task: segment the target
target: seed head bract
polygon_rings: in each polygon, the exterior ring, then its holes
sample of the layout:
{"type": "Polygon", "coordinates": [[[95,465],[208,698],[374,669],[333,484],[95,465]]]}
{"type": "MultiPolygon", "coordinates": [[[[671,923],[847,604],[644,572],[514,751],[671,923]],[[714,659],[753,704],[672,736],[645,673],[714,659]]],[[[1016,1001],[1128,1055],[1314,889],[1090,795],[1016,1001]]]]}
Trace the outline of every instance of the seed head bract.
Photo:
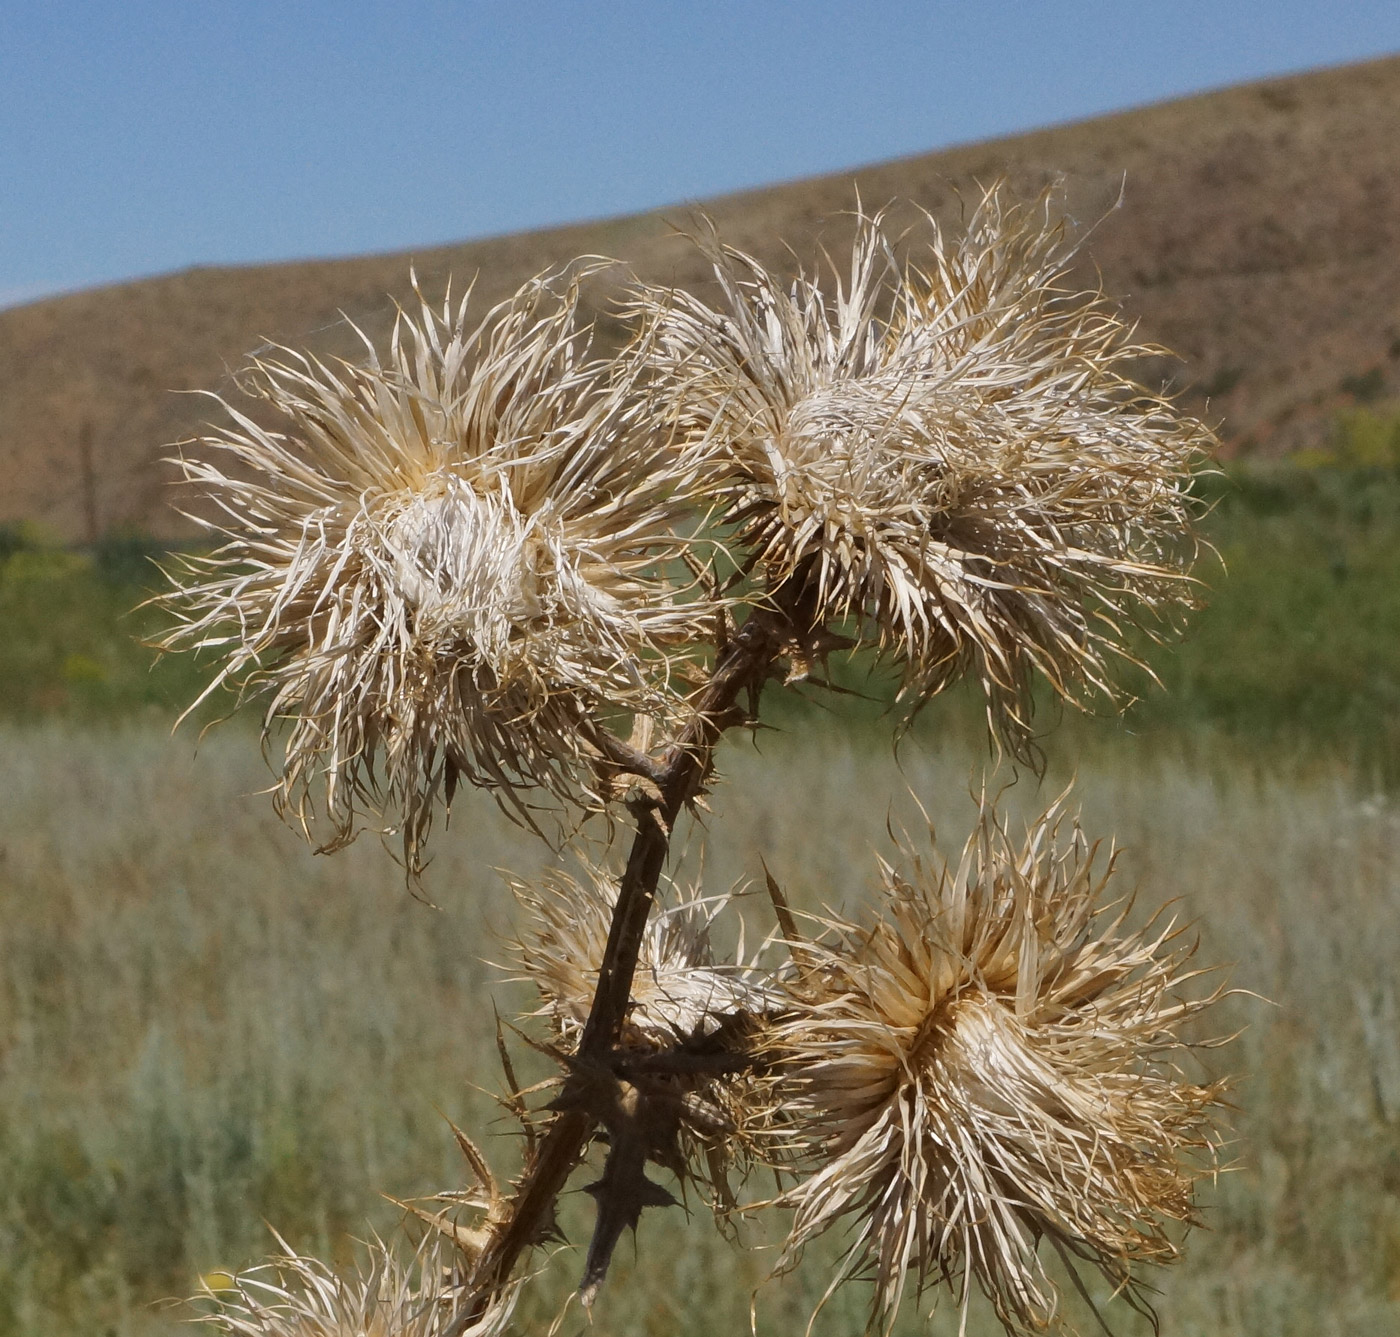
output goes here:
{"type": "MultiPolygon", "coordinates": [[[[634,1089],[634,1096],[656,1132],[651,1156],[683,1179],[702,1184],[725,1209],[734,1205],[728,1179],[735,1166],[745,1170],[755,1159],[754,1131],[750,1126],[762,1100],[748,1074],[749,1057],[767,1013],[782,1004],[781,996],[757,962],[745,958],[742,940],[730,961],[720,959],[711,942],[710,927],[732,897],[705,897],[673,888],[673,902],[652,907],[631,987],[631,1004],[614,1052],[614,1062],[634,1089]]],[[[575,1049],[588,1016],[606,948],[617,891],[616,880],[598,868],[581,880],[556,871],[537,887],[515,884],[516,897],[528,915],[528,926],[514,945],[515,964],[536,987],[562,1053],[575,1049]]]]}
{"type": "Polygon", "coordinates": [[[629,414],[628,361],[592,362],[577,316],[580,283],[592,270],[581,263],[563,275],[534,280],[471,328],[466,303],[399,317],[387,358],[330,365],[286,350],[255,361],[245,384],[275,428],[228,404],[231,421],[183,458],[184,473],[222,512],[205,526],[226,540],[214,555],[189,559],[165,601],[181,620],[165,646],[209,650],[223,661],[217,679],[267,694],[266,729],[287,725],[278,799],[303,826],[318,807],[329,821],[328,849],[350,840],[364,811],[379,811],[401,828],[406,860],[415,871],[437,798],[450,798],[459,778],[494,790],[523,815],[532,790],[590,803],[588,728],[600,713],[641,710],[666,722],[679,709],[672,674],[703,613],[668,576],[692,524],[691,478],[681,457],[638,434],[629,414]]]}
{"type": "Polygon", "coordinates": [[[1213,999],[1210,990],[1187,992],[1189,951],[1169,927],[1129,928],[1127,906],[1102,907],[1100,896],[1113,868],[1054,807],[1015,844],[986,802],[977,827],[955,868],[907,852],[902,867],[883,864],[882,914],[869,927],[834,918],[825,936],[803,946],[788,1016],[772,1037],[781,1068],[776,1104],[806,1148],[806,1176],[779,1201],[796,1212],[780,1268],[791,1266],[811,1238],[845,1220],[850,1244],[842,1274],[874,1278],[876,1313],[892,1322],[908,1281],[919,1291],[946,1281],[966,1304],[974,1286],[985,1292],[1008,1331],[1040,1331],[1057,1315],[1057,1294],[1040,1253],[1048,1244],[1070,1265],[1087,1262],[1136,1304],[1142,1304],[1137,1264],[1171,1262],[1180,1249],[1171,1227],[1192,1222],[1194,1182],[1215,1167],[1211,1115],[1222,1088],[1188,1081],[1175,1065],[1187,1047],[1181,1028],[1213,999]]]}
{"type": "MultiPolygon", "coordinates": [[[[380,1239],[371,1240],[356,1272],[344,1275],[283,1245],[283,1252],[265,1263],[229,1277],[226,1284],[206,1288],[200,1299],[207,1310],[196,1320],[229,1337],[439,1337],[451,1325],[460,1279],[455,1259],[444,1258],[437,1237],[429,1235],[406,1264],[380,1239]]],[[[508,1325],[519,1288],[513,1285],[458,1337],[497,1337],[508,1325]]]]}
{"type": "MultiPolygon", "coordinates": [[[[717,962],[710,938],[710,925],[731,899],[679,892],[672,904],[654,906],[643,940],[631,991],[632,1003],[620,1042],[623,1049],[660,1051],[673,1047],[681,1038],[713,1032],[725,1017],[744,1012],[758,1015],[773,1004],[765,977],[750,964],[717,962]]],[[[616,880],[601,869],[590,869],[582,880],[561,872],[550,873],[539,887],[515,882],[515,895],[528,916],[528,926],[513,948],[522,975],[535,985],[558,1038],[575,1043],[588,1016],[605,950],[617,894],[616,880]]]]}
{"type": "Polygon", "coordinates": [[[1019,753],[1030,735],[1030,691],[1037,671],[1067,700],[1116,695],[1108,660],[1132,652],[1125,635],[1130,624],[1169,625],[1191,601],[1183,577],[1195,553],[1186,486],[1210,434],[1129,379],[1130,363],[1147,352],[1097,293],[1076,292],[1065,276],[1074,252],[1048,206],[1010,206],[988,191],[959,240],[951,240],[930,216],[902,240],[912,258],[902,267],[881,217],[859,217],[848,276],[828,292],[810,275],[786,280],[740,251],[703,237],[721,293],[716,307],[689,293],[641,287],[634,307],[653,332],[659,387],[654,408],[681,437],[705,444],[735,540],[770,592],[783,587],[821,623],[843,623],[902,666],[904,701],[912,707],[968,673],[985,689],[991,722],[1019,753]]]}

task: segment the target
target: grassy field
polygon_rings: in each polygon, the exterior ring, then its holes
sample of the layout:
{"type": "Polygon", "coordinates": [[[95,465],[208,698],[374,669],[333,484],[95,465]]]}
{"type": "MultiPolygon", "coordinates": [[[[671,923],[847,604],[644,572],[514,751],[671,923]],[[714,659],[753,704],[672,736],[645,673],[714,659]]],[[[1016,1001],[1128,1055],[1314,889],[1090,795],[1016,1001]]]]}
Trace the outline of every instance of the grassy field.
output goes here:
{"type": "MultiPolygon", "coordinates": [[[[1165,691],[1143,674],[1125,673],[1142,698],[1126,717],[1078,727],[1081,736],[1115,737],[1124,730],[1174,740],[1218,733],[1252,747],[1339,755],[1387,785],[1400,781],[1400,479],[1400,415],[1359,409],[1337,421],[1329,446],[1293,463],[1241,467],[1200,481],[1207,516],[1202,530],[1215,549],[1198,566],[1206,605],[1183,639],[1167,647],[1142,647],[1165,691]]],[[[159,628],[159,613],[137,606],[160,581],[152,560],[160,550],[137,537],[112,539],[84,552],[49,548],[25,530],[0,530],[0,715],[19,721],[50,714],[81,721],[139,717],[166,718],[197,694],[208,670],[185,655],[160,661],[138,642],[159,628]]],[[[928,737],[974,719],[968,703],[954,701],[929,710],[928,737]]],[[[871,706],[838,702],[845,716],[875,722],[886,704],[878,685],[871,706]]]]}
{"type": "MultiPolygon", "coordinates": [[[[192,1290],[200,1273],[251,1262],[270,1248],[265,1222],[321,1256],[348,1257],[351,1235],[397,1223],[381,1192],[405,1196],[459,1183],[462,1172],[440,1113],[475,1129],[501,1128],[488,1093],[499,1085],[487,996],[518,1012],[530,999],[486,966],[513,916],[497,867],[528,874],[542,853],[484,803],[464,795],[426,881],[436,909],[410,897],[390,856],[370,837],[336,858],[316,858],[272,817],[253,731],[237,719],[196,747],[194,730],[169,739],[173,706],[196,693],[203,669],[184,660],[156,665],[135,640],[156,626],[150,610],[131,611],[151,582],[147,546],[135,539],[72,553],[12,530],[0,535],[0,740],[8,784],[0,811],[0,1337],[154,1337],[174,1331],[181,1312],[152,1306],[192,1290]]],[[[1390,1334],[1400,1328],[1400,798],[1400,433],[1388,416],[1355,414],[1313,458],[1214,480],[1208,532],[1229,565],[1187,641],[1152,658],[1165,684],[1123,721],[1071,722],[1049,741],[1050,776],[1021,778],[1006,801],[1028,812],[1046,803],[1075,768],[1086,827],[1127,846],[1122,879],[1148,909],[1171,897],[1200,926],[1202,960],[1234,962],[1233,983],[1273,1001],[1233,998],[1225,1020],[1241,1037],[1209,1062],[1241,1076],[1231,1168],[1207,1194],[1208,1231],[1193,1236],[1184,1266],[1159,1278],[1167,1334],[1390,1334]]],[[[930,711],[892,760],[876,705],[774,712],[782,731],[727,750],[709,838],[692,831],[685,857],[713,889],[758,874],[760,854],[802,905],[860,902],[888,813],[907,814],[906,785],[930,806],[948,848],[961,844],[986,755],[967,701],[930,711]]],[[[604,1331],[643,1334],[741,1332],[771,1256],[756,1235],[735,1252],[702,1216],[649,1213],[634,1257],[625,1246],[596,1318],[604,1331]]],[[[829,1273],[829,1254],[759,1296],[759,1332],[799,1332],[829,1273]]],[[[577,1277],[579,1255],[565,1250],[526,1299],[519,1331],[542,1331],[577,1277]]],[[[852,1289],[822,1315],[817,1333],[847,1333],[862,1322],[865,1297],[852,1289]]],[[[569,1238],[586,1239],[586,1198],[566,1204],[569,1238]]],[[[510,1171],[511,1141],[490,1138],[491,1153],[510,1171]]],[[[1125,1311],[1115,1331],[1147,1331],[1125,1311]]],[[[934,1328],[957,1329],[949,1306],[934,1328]]]]}
{"type": "MultiPolygon", "coordinates": [[[[333,859],[314,857],[269,815],[256,748],[236,727],[192,751],[148,724],[93,729],[57,722],[0,732],[9,783],[0,832],[0,1334],[166,1334],[177,1318],[151,1303],[190,1291],[201,1271],[243,1264],[268,1250],[267,1220],[305,1248],[345,1256],[349,1234],[397,1220],[378,1192],[407,1195],[457,1183],[461,1173],[438,1110],[477,1129],[498,1126],[486,1090],[498,1087],[486,990],[512,910],[493,867],[536,867],[539,853],[481,803],[462,803],[427,881],[437,910],[407,895],[397,868],[372,838],[333,859]]],[[[1400,1066],[1394,962],[1400,958],[1400,806],[1339,767],[1267,772],[1236,751],[1123,746],[1082,760],[1078,788],[1089,832],[1116,832],[1127,849],[1123,880],[1150,907],[1171,896],[1200,929],[1203,960],[1234,962],[1233,983],[1274,1000],[1232,999],[1226,1020],[1243,1034],[1209,1062],[1241,1074],[1232,1168],[1207,1195],[1209,1230],[1193,1236],[1185,1265],[1160,1277],[1162,1314],[1169,1334],[1393,1334],[1400,1319],[1400,1066]]],[[[829,731],[808,744],[787,736],[730,751],[708,843],[692,832],[686,856],[715,888],[757,873],[760,852],[801,904],[856,904],[865,893],[889,804],[907,784],[929,801],[945,842],[957,845],[970,822],[978,760],[962,746],[906,748],[898,768],[883,748],[829,731]]],[[[732,1251],[703,1217],[652,1213],[601,1300],[597,1321],[617,1333],[741,1332],[768,1254],[732,1251]]],[[[759,1331],[798,1332],[828,1269],[818,1256],[796,1278],[760,1294],[759,1331]]],[[[539,1331],[577,1276],[578,1254],[564,1251],[521,1311],[520,1331],[539,1331]]],[[[819,1333],[851,1332],[865,1300],[852,1291],[817,1324],[819,1333]]],[[[1040,785],[1023,778],[1007,799],[1026,811],[1048,800],[1061,776],[1040,785]]],[[[571,1239],[586,1237],[577,1194],[565,1220],[571,1239]]],[[[489,986],[505,1008],[527,1003],[520,991],[489,986]]],[[[508,1170],[511,1143],[490,1138],[491,1151],[508,1170]]],[[[1146,1331],[1121,1313],[1117,1332],[1146,1331]]]]}

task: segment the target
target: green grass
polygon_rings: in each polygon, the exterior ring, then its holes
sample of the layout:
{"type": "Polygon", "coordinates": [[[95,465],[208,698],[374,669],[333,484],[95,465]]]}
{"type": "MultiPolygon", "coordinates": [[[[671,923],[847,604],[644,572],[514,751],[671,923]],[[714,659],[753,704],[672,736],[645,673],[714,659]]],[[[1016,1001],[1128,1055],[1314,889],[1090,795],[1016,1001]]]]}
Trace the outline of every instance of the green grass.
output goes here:
{"type": "Polygon", "coordinates": [[[112,719],[144,714],[171,716],[196,696],[209,671],[186,655],[161,660],[142,643],[160,629],[161,615],[142,604],[161,581],[153,560],[162,548],[138,536],[108,539],[89,551],[71,551],[48,545],[23,529],[0,529],[0,717],[23,720],[39,715],[112,719]]]}
{"type": "MultiPolygon", "coordinates": [[[[269,1250],[265,1219],[303,1248],[344,1259],[352,1233],[392,1228],[398,1216],[377,1194],[407,1195],[461,1182],[461,1168],[437,1109],[482,1134],[501,1169],[512,1169],[512,1143],[484,1089],[499,1088],[488,996],[510,1014],[528,1001],[486,967],[513,915],[493,866],[530,872],[542,853],[476,796],[463,795],[426,883],[437,910],[406,894],[398,868],[372,837],[333,858],[315,857],[271,816],[255,746],[237,729],[213,736],[199,750],[147,723],[105,729],[56,722],[0,728],[8,780],[0,832],[0,1335],[152,1337],[172,1332],[176,1317],[152,1302],[191,1291],[200,1272],[247,1263],[269,1250]]],[[[1079,791],[1090,833],[1116,832],[1128,849],[1122,887],[1140,884],[1144,910],[1172,896],[1199,927],[1204,961],[1234,961],[1234,983],[1274,1000],[1232,999],[1223,1022],[1243,1034],[1208,1064],[1241,1073],[1231,1169],[1206,1196],[1209,1230],[1192,1235],[1185,1263],[1159,1277],[1168,1334],[1390,1335],[1400,1321],[1400,1084],[1394,961],[1400,958],[1400,808],[1337,765],[1264,774],[1227,748],[1198,748],[1193,756],[1129,742],[1080,761],[1079,791]]],[[[760,873],[760,854],[799,904],[857,906],[867,893],[887,814],[911,818],[906,783],[928,803],[946,845],[957,845],[971,820],[980,760],[962,745],[905,747],[899,766],[864,734],[825,733],[805,743],[783,736],[726,748],[709,836],[689,830],[685,858],[716,888],[760,873]]],[[[771,1253],[730,1248],[703,1217],[650,1212],[599,1303],[601,1331],[640,1334],[740,1332],[771,1253]]],[[[817,1250],[799,1275],[759,1293],[759,1332],[798,1333],[830,1273],[831,1251],[817,1250]]],[[[521,1310],[519,1332],[542,1331],[578,1276],[579,1253],[568,1249],[549,1264],[521,1310]]],[[[866,1298],[855,1288],[817,1322],[819,1335],[856,1331],[866,1298]]],[[[1045,802],[1064,773],[1038,785],[1023,776],[1006,800],[1027,813],[1045,802]]],[[[563,1218],[571,1240],[587,1239],[586,1199],[570,1193],[563,1218]]],[[[1145,1326],[1118,1312],[1115,1331],[1142,1337],[1145,1326]]],[[[980,1304],[970,1331],[995,1331],[980,1304]]],[[[956,1330],[946,1301],[935,1330],[956,1330]]],[[[912,1310],[898,1330],[923,1330],[912,1310]]]]}
{"type": "MultiPolygon", "coordinates": [[[[396,1223],[380,1192],[403,1196],[457,1183],[462,1171],[437,1110],[472,1128],[505,1131],[487,1094],[498,1086],[488,996],[510,1013],[527,1002],[483,965],[512,916],[494,866],[529,873],[542,852],[473,795],[463,795],[427,880],[437,910],[409,897],[389,855],[371,838],[332,859],[315,858],[271,817],[256,745],[243,729],[168,739],[168,723],[209,671],[186,656],[153,664],[150,545],[135,538],[73,553],[0,530],[0,750],[7,776],[0,816],[0,1337],[154,1337],[174,1331],[175,1317],[151,1304],[191,1290],[202,1271],[245,1264],[268,1250],[267,1221],[304,1249],[345,1259],[352,1233],[396,1223]]],[[[1205,564],[1211,602],[1180,644],[1150,656],[1168,691],[1147,690],[1125,721],[1068,721],[1047,743],[1053,774],[1043,785],[1023,776],[1007,799],[1030,810],[1077,766],[1087,825],[1126,844],[1125,884],[1140,881],[1145,908],[1172,896],[1200,926],[1203,959],[1235,961],[1235,983],[1275,1001],[1233,1000],[1227,1015],[1243,1034],[1216,1062],[1241,1073],[1235,1167],[1206,1195],[1210,1231],[1193,1236],[1185,1264],[1160,1278],[1168,1334],[1390,1334],[1400,1328],[1400,1009],[1394,962],[1400,959],[1400,578],[1400,420],[1369,408],[1340,421],[1329,448],[1286,465],[1243,467],[1202,483],[1212,509],[1205,526],[1229,572],[1205,564]]],[[[891,761],[875,727],[889,684],[868,704],[830,697],[831,714],[792,704],[769,713],[780,732],[725,750],[709,840],[691,831],[686,855],[716,889],[769,864],[800,904],[857,903],[870,883],[871,851],[907,784],[930,806],[947,843],[960,841],[987,753],[970,696],[935,704],[891,761]]],[[[605,1331],[641,1334],[740,1332],[771,1253],[729,1248],[699,1214],[648,1213],[635,1256],[624,1246],[597,1316],[605,1331]]],[[[832,1253],[818,1250],[802,1273],[761,1293],[759,1332],[799,1333],[830,1272],[832,1253]]],[[[576,1279],[579,1256],[566,1250],[527,1296],[519,1330],[543,1330],[576,1279]]],[[[853,1289],[822,1315],[816,1333],[855,1331],[865,1298],[853,1289]]],[[[571,1239],[587,1238],[586,1199],[571,1194],[563,1216],[571,1239]]],[[[511,1140],[490,1136],[490,1153],[510,1171],[511,1140]]],[[[1121,1313],[1114,1328],[1130,1337],[1145,1330],[1121,1313]]],[[[969,1331],[996,1330],[979,1308],[969,1331]]]]}
{"type": "Polygon", "coordinates": [[[1149,656],[1167,691],[1147,691],[1129,723],[1141,728],[1177,729],[1206,726],[1244,739],[1338,747],[1394,782],[1400,750],[1400,468],[1323,462],[1308,466],[1291,465],[1237,470],[1212,485],[1214,510],[1204,526],[1224,563],[1207,561],[1203,577],[1210,586],[1209,603],[1181,644],[1149,656]]]}
{"type": "MultiPolygon", "coordinates": [[[[1211,507],[1202,528],[1224,562],[1207,556],[1199,567],[1207,602],[1182,639],[1166,647],[1140,647],[1167,690],[1129,669],[1124,675],[1141,699],[1125,719],[1129,730],[1154,735],[1224,734],[1256,747],[1329,751],[1354,761],[1389,785],[1400,777],[1400,419],[1367,409],[1340,419],[1331,446],[1285,464],[1241,466],[1201,482],[1204,504],[1211,507]]],[[[138,606],[161,582],[151,559],[159,550],[138,538],[108,541],[91,552],[59,551],[12,529],[0,534],[0,716],[23,720],[46,714],[91,720],[158,714],[168,717],[195,696],[211,670],[186,654],[162,659],[139,643],[159,632],[161,613],[138,606]]],[[[866,688],[863,666],[836,666],[842,682],[875,692],[871,705],[840,698],[826,701],[839,716],[874,719],[888,705],[890,684],[866,688]]],[[[967,695],[931,709],[925,734],[976,732],[978,707],[967,695]]],[[[1077,734],[1113,736],[1124,726],[1117,718],[1076,729],[1077,734]]],[[[1060,715],[1047,705],[1040,718],[1052,731],[1060,715]]]]}

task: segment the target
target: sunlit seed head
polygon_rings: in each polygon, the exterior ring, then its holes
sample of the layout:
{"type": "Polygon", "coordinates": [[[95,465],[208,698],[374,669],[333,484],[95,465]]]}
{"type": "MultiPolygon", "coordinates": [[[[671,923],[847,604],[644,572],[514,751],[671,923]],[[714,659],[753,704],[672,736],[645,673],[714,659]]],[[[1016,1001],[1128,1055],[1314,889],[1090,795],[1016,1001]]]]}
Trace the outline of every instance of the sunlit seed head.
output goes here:
{"type": "MultiPolygon", "coordinates": [[[[452,1323],[461,1280],[456,1260],[442,1255],[436,1237],[428,1236],[406,1264],[381,1240],[371,1240],[356,1272],[341,1275],[318,1260],[298,1255],[284,1245],[283,1252],[261,1265],[236,1274],[218,1273],[218,1285],[207,1285],[194,1302],[204,1310],[196,1320],[230,1337],[439,1337],[452,1323]]],[[[508,1325],[519,1288],[512,1285],[459,1337],[497,1337],[508,1325]]]]}
{"type": "Polygon", "coordinates": [[[780,1268],[792,1266],[809,1240],[844,1220],[851,1243],[842,1276],[871,1275],[878,1319],[893,1320],[907,1283],[920,1292],[946,1280],[965,1305],[974,1288],[982,1290],[1009,1331],[1041,1331],[1057,1314],[1058,1294],[1040,1255],[1048,1249],[1096,1268],[1135,1305],[1143,1305],[1139,1263],[1170,1263],[1180,1252],[1175,1230],[1194,1221],[1193,1185],[1213,1168],[1220,1085],[1187,1081],[1177,1066],[1190,1044],[1182,1028],[1216,996],[1184,996],[1189,954],[1169,927],[1128,928],[1126,905],[1106,910],[1100,900],[1114,860],[1100,865],[1076,825],[1066,837],[1060,805],[1032,825],[1022,843],[1013,843],[988,803],[956,868],[907,853],[904,867],[883,866],[883,914],[868,927],[833,919],[823,940],[804,946],[802,968],[791,988],[791,1011],[772,1039],[782,1070],[774,1102],[792,1135],[805,1145],[806,1173],[780,1201],[796,1213],[780,1268]]]}
{"type": "Polygon", "coordinates": [[[683,711],[677,680],[696,634],[711,615],[673,575],[694,528],[695,471],[680,454],[639,435],[631,403],[636,361],[590,362],[577,314],[583,265],[564,278],[535,280],[472,328],[465,303],[399,317],[387,357],[330,365],[288,351],[255,361],[245,387],[274,428],[228,404],[232,423],[191,447],[182,468],[221,518],[203,521],[225,546],[184,563],[165,602],[181,621],[164,645],[208,652],[221,663],[217,679],[266,696],[266,731],[286,724],[279,802],[303,826],[319,811],[329,824],[326,848],[349,840],[368,811],[401,828],[406,862],[416,871],[436,802],[461,779],[494,790],[523,815],[540,792],[564,801],[594,803],[587,732],[596,719],[641,709],[665,722],[683,711]]]}
{"type": "MultiPolygon", "coordinates": [[[[619,1042],[624,1050],[653,1052],[672,1048],[683,1038],[711,1033],[728,1017],[740,1013],[761,1014],[774,1004],[767,977],[750,961],[718,961],[711,940],[711,924],[730,902],[729,896],[707,897],[673,888],[673,901],[653,908],[639,954],[631,992],[633,1002],[619,1042]]],[[[561,872],[550,873],[539,887],[514,883],[515,894],[528,916],[527,929],[512,947],[522,976],[534,983],[557,1037],[572,1046],[587,1020],[604,955],[617,894],[617,880],[603,870],[591,869],[582,881],[561,872]]]]}
{"type": "Polygon", "coordinates": [[[640,289],[635,305],[656,346],[656,412],[684,439],[705,443],[739,545],[753,556],[769,590],[787,588],[823,622],[848,622],[901,666],[904,700],[912,707],[966,675],[982,684],[992,723],[1018,753],[1029,740],[1032,684],[1041,675],[1066,700],[1119,696],[1110,671],[1114,658],[1133,657],[1130,629],[1137,623],[1161,633],[1193,603],[1185,576],[1195,554],[1188,480],[1211,440],[1207,430],[1131,380],[1132,363],[1147,351],[1099,293],[1075,291],[1065,276],[1075,253],[1047,206],[1011,206],[993,189],[955,241],[928,217],[905,239],[911,259],[901,266],[879,216],[860,219],[848,276],[827,291],[810,275],[787,280],[737,250],[706,241],[722,296],[716,308],[687,293],[640,289]]]}

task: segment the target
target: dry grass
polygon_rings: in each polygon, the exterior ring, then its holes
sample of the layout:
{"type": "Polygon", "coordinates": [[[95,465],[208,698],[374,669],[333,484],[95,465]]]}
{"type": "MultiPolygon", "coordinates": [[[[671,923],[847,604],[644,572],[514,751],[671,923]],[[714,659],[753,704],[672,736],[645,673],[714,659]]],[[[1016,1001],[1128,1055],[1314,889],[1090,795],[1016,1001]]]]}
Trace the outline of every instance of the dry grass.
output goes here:
{"type": "MultiPolygon", "coordinates": [[[[198,758],[153,730],[81,731],[55,726],[0,734],[8,783],[0,846],[0,1333],[37,1337],[96,1330],[136,1337],[172,1332],[172,1316],[147,1307],[156,1297],[191,1293],[200,1274],[250,1264],[268,1253],[267,1217],[299,1248],[348,1262],[347,1232],[392,1228],[398,1214],[376,1195],[426,1193],[462,1181],[460,1158],[433,1105],[474,1129],[491,1126],[493,1105],[472,1086],[499,1086],[484,956],[505,955],[498,936],[520,931],[509,890],[487,867],[531,871],[534,846],[503,822],[477,820],[443,833],[426,885],[441,912],[410,898],[388,854],[366,841],[332,860],[316,859],[268,813],[256,750],[234,733],[208,741],[198,758]]],[[[1233,982],[1276,999],[1275,1005],[1233,1001],[1229,1024],[1247,1024],[1226,1065],[1245,1073],[1230,1172],[1203,1199],[1207,1231],[1193,1234],[1181,1265],[1154,1278],[1168,1334],[1390,1337],[1400,1316],[1400,1089],[1394,961],[1400,958],[1400,811],[1325,766],[1297,773],[1216,749],[1187,759],[1123,745],[1083,761],[1077,789],[1088,829],[1116,831],[1126,852],[1119,876],[1149,904],[1176,894],[1178,914],[1199,919],[1204,959],[1234,961],[1233,982]]],[[[829,737],[727,750],[714,823],[727,834],[705,862],[707,888],[758,875],[761,852],[799,909],[862,917],[875,881],[869,869],[900,774],[881,749],[829,737]]],[[[609,1331],[658,1334],[744,1331],[751,1289],[773,1268],[777,1247],[732,1251],[707,1218],[666,1211],[644,1217],[636,1262],[624,1244],[596,1315],[609,1331]]],[[[904,773],[931,804],[942,843],[956,845],[975,819],[973,753],[953,743],[938,757],[905,746],[904,773]]],[[[819,1240],[802,1270],[759,1294],[759,1332],[800,1332],[840,1253],[819,1240]]],[[[517,1326],[535,1332],[577,1282],[578,1258],[569,1256],[524,1296],[517,1326]]],[[[863,1323],[870,1292],[856,1288],[833,1299],[816,1330],[836,1334],[863,1323]]],[[[1032,816],[1060,780],[1022,782],[1006,799],[1032,816]]],[[[586,1238],[588,1214],[572,1196],[562,1222],[572,1238],[586,1238]]],[[[754,930],[772,925],[761,896],[746,902],[754,930]]],[[[988,1311],[974,1303],[971,1333],[999,1331],[988,1311]]],[[[1142,1332],[1132,1314],[1110,1310],[1121,1333],[1142,1332]]],[[[535,1005],[523,988],[502,1007],[535,1005]]],[[[920,1331],[911,1311],[897,1330],[920,1331]]]]}

